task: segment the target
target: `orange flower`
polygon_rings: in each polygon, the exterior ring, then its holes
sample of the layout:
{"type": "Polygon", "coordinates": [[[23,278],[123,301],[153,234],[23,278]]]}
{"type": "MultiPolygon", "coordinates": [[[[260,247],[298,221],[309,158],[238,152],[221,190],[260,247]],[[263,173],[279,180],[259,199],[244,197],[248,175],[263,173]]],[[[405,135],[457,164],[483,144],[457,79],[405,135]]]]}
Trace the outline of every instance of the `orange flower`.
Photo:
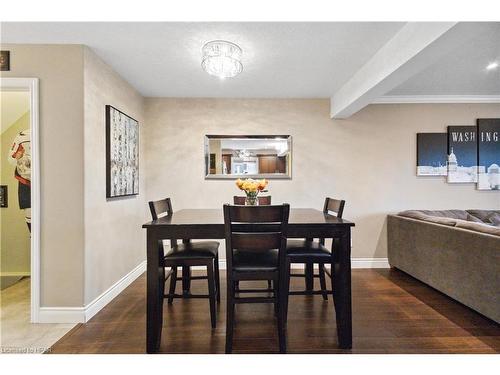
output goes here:
{"type": "Polygon", "coordinates": [[[236,181],[236,185],[240,190],[244,190],[243,189],[244,180],[243,182],[242,180],[238,178],[236,181]]]}
{"type": "Polygon", "coordinates": [[[262,179],[261,181],[260,179],[258,186],[258,190],[260,191],[264,190],[267,186],[268,185],[268,181],[266,179],[262,179]]]}

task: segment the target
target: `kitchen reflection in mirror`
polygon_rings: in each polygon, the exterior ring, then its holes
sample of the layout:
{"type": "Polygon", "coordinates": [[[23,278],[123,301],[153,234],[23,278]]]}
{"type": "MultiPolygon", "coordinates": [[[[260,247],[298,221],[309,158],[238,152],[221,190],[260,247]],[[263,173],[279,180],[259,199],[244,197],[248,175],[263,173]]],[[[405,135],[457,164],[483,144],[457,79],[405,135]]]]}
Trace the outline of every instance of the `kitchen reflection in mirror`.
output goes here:
{"type": "Polygon", "coordinates": [[[248,178],[264,178],[271,179],[276,178],[287,179],[291,178],[292,150],[292,137],[289,135],[205,135],[205,174],[207,179],[232,179],[241,177],[248,178]]]}

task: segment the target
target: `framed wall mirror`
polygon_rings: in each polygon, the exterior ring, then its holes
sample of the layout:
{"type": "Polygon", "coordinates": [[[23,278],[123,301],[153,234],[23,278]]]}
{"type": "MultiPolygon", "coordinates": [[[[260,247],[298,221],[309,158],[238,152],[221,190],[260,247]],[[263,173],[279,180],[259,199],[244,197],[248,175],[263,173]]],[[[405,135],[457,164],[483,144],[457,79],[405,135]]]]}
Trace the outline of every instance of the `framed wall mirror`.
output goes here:
{"type": "Polygon", "coordinates": [[[205,179],[212,179],[258,178],[274,179],[291,179],[292,157],[292,137],[289,135],[205,135],[205,179]]]}

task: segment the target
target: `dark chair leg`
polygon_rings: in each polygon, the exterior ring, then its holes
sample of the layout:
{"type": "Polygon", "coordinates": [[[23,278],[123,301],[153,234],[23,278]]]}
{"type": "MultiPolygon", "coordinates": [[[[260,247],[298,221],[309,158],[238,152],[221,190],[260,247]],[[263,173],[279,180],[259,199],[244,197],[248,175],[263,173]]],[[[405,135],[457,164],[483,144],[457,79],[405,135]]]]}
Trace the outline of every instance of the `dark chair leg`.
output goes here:
{"type": "Polygon", "coordinates": [[[314,270],[312,261],[307,263],[305,263],[305,287],[307,291],[312,291],[314,287],[314,270]]]}
{"type": "Polygon", "coordinates": [[[284,271],[280,278],[280,282],[275,284],[282,284],[277,286],[277,292],[276,299],[277,297],[278,315],[277,319],[278,329],[279,347],[280,353],[286,353],[286,336],[284,311],[285,301],[288,297],[285,285],[286,281],[286,267],[284,271]],[[285,280],[281,279],[284,278],[285,280]]]}
{"type": "Polygon", "coordinates": [[[214,265],[212,260],[207,265],[207,272],[208,284],[209,294],[210,310],[211,324],[212,328],[216,328],[216,292],[214,270],[214,265]]]}
{"type": "Polygon", "coordinates": [[[220,280],[219,265],[219,261],[218,254],[215,259],[215,278],[216,288],[217,302],[220,303],[220,280]]]}
{"type": "Polygon", "coordinates": [[[324,300],[328,300],[326,288],[326,282],[325,275],[324,264],[323,263],[319,263],[319,277],[322,294],[324,300]]]}
{"type": "Polygon", "coordinates": [[[283,306],[283,321],[286,326],[287,321],[288,311],[289,298],[290,282],[291,265],[289,261],[287,259],[285,266],[285,270],[283,288],[284,288],[283,293],[284,293],[283,298],[284,299],[283,306]]]}
{"type": "MultiPolygon", "coordinates": [[[[274,282],[273,295],[276,299],[276,301],[274,305],[274,309],[275,315],[278,319],[279,316],[279,302],[280,302],[278,298],[278,293],[277,284],[278,283],[274,282]]],[[[269,281],[268,282],[269,284],[269,281]]]]}
{"type": "Polygon", "coordinates": [[[270,280],[267,281],[268,289],[272,289],[272,281],[270,280]]]}
{"type": "Polygon", "coordinates": [[[182,284],[183,294],[188,294],[190,293],[191,279],[191,268],[188,266],[183,266],[182,269],[182,284]]]}
{"type": "Polygon", "coordinates": [[[172,267],[172,273],[170,277],[170,284],[169,293],[170,297],[168,297],[168,304],[172,304],[173,300],[173,296],[175,293],[177,277],[177,267],[172,267]]]}
{"type": "Polygon", "coordinates": [[[225,353],[228,354],[232,352],[233,331],[234,325],[234,317],[235,313],[234,309],[235,307],[234,303],[235,285],[232,280],[227,280],[227,300],[226,323],[226,336],[225,353]]]}

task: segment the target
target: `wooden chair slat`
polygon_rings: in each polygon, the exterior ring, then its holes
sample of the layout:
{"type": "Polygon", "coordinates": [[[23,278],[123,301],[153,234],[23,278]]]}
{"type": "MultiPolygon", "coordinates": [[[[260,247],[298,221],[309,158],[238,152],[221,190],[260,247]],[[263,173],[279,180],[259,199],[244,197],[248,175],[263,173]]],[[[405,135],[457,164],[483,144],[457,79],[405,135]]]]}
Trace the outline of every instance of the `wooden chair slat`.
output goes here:
{"type": "Polygon", "coordinates": [[[258,233],[254,232],[252,233],[232,233],[231,241],[233,249],[245,251],[260,252],[267,251],[273,249],[279,249],[281,245],[281,240],[282,236],[280,232],[270,232],[258,233]]]}

